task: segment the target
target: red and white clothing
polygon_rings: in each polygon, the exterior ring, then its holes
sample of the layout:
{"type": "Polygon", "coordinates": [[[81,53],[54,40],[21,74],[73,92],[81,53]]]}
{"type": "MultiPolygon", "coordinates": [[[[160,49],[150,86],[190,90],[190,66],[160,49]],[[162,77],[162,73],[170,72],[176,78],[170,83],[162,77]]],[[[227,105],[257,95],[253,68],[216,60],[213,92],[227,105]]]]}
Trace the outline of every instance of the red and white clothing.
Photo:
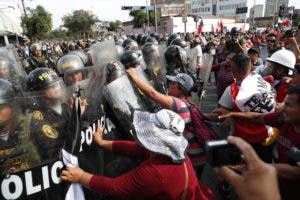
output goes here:
{"type": "MultiPolygon", "coordinates": [[[[182,194],[184,190],[186,178],[184,164],[178,164],[172,163],[171,159],[165,156],[157,155],[150,157],[149,151],[141,147],[138,143],[130,141],[114,141],[112,149],[114,153],[138,159],[143,159],[142,163],[134,169],[116,178],[111,178],[93,175],[89,183],[89,188],[97,193],[105,195],[109,195],[117,199],[135,199],[178,200],[182,199],[182,194]]],[[[188,157],[187,156],[185,164],[186,163],[188,178],[188,185],[187,189],[186,200],[212,200],[216,199],[211,190],[205,186],[199,183],[196,175],[188,157]]]]}
{"type": "MultiPolygon", "coordinates": [[[[274,109],[275,95],[272,91],[270,84],[265,81],[260,75],[256,74],[251,74],[244,79],[239,86],[235,82],[230,85],[224,92],[219,102],[220,105],[228,109],[232,110],[236,112],[254,112],[265,113],[272,112],[274,109]]],[[[250,123],[247,121],[234,118],[233,120],[234,128],[234,135],[242,138],[246,141],[250,143],[259,143],[263,142],[269,136],[273,134],[273,130],[271,126],[259,125],[255,123],[250,123]]]]}

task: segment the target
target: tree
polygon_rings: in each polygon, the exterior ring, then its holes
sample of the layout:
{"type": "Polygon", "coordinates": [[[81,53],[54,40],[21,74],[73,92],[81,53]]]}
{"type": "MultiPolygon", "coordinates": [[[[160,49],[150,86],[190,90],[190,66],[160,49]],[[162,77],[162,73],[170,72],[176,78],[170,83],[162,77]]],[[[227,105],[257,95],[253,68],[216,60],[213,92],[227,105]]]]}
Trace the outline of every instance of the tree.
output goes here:
{"type": "Polygon", "coordinates": [[[68,14],[63,17],[62,20],[64,24],[65,27],[68,28],[69,32],[70,33],[74,35],[78,34],[81,36],[84,34],[90,34],[92,31],[92,25],[98,20],[96,16],[92,14],[87,11],[83,10],[74,10],[72,14],[68,14]]]}
{"type": "Polygon", "coordinates": [[[30,38],[36,39],[40,40],[45,38],[49,31],[51,31],[52,25],[52,21],[51,14],[45,10],[42,6],[38,5],[35,9],[28,10],[30,11],[28,16],[22,16],[21,19],[21,25],[26,32],[27,36],[30,38]]]}
{"type": "Polygon", "coordinates": [[[148,21],[147,12],[143,10],[134,10],[129,13],[129,15],[133,17],[133,25],[135,28],[139,28],[143,26],[148,21]]]}
{"type": "MultiPolygon", "coordinates": [[[[147,11],[143,10],[134,10],[130,12],[129,15],[133,17],[133,24],[135,28],[139,28],[143,26],[144,24],[148,23],[148,18],[147,11]]],[[[154,11],[149,11],[149,21],[151,25],[155,25],[155,18],[154,11]]],[[[159,21],[160,17],[158,13],[157,14],[157,21],[159,21]]]]}
{"type": "Polygon", "coordinates": [[[109,27],[109,31],[113,31],[117,32],[120,27],[122,26],[122,22],[119,20],[117,20],[113,22],[110,22],[109,27]]]}

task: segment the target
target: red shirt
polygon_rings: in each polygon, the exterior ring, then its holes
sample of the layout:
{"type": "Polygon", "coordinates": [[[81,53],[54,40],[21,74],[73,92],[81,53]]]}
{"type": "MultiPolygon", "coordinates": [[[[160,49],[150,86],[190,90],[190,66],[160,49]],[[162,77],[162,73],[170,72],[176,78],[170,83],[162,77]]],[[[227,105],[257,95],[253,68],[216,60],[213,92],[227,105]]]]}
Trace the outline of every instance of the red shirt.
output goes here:
{"type": "Polygon", "coordinates": [[[265,125],[266,124],[270,125],[270,126],[279,128],[279,137],[277,141],[278,158],[278,162],[281,163],[288,163],[288,154],[289,150],[293,147],[298,147],[299,149],[300,141],[300,133],[297,133],[294,129],[292,125],[287,123],[284,123],[284,118],[282,112],[273,112],[275,113],[270,113],[264,116],[265,125]]]}
{"type": "MultiPolygon", "coordinates": [[[[90,181],[89,186],[92,190],[100,194],[108,195],[120,199],[138,199],[173,200],[180,199],[184,189],[186,179],[184,165],[172,163],[171,159],[165,156],[160,155],[156,155],[152,157],[149,157],[149,151],[143,148],[135,142],[127,141],[113,141],[113,152],[119,154],[136,158],[137,159],[145,159],[142,163],[134,169],[116,178],[111,178],[100,176],[93,176],[90,181]]],[[[212,191],[205,186],[199,183],[196,176],[190,161],[188,157],[186,163],[189,179],[189,183],[187,191],[186,200],[216,199],[213,194],[212,191]]]]}

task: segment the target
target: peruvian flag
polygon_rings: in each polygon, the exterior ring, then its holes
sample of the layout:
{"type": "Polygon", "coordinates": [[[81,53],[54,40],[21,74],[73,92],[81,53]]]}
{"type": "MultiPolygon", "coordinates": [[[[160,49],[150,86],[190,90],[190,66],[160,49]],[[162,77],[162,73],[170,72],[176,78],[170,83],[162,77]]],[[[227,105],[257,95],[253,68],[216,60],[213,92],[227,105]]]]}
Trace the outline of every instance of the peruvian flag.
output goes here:
{"type": "Polygon", "coordinates": [[[199,23],[198,27],[195,32],[196,35],[199,35],[202,31],[204,24],[202,18],[199,23]]]}

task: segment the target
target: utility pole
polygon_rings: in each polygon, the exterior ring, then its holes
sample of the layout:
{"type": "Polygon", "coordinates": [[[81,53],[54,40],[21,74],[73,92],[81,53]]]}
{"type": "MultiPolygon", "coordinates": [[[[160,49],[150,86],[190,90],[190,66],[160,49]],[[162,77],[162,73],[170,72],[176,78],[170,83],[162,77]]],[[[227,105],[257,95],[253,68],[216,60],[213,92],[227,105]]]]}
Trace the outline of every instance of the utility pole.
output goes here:
{"type": "Polygon", "coordinates": [[[155,17],[154,15],[155,19],[155,31],[157,34],[157,15],[156,4],[156,0],[154,0],[154,13],[155,17]]]}
{"type": "MultiPolygon", "coordinates": [[[[149,11],[147,8],[147,29],[146,33],[149,34],[149,11]]],[[[148,0],[146,0],[146,6],[148,6],[148,0]]],[[[150,0],[150,1],[151,1],[152,0],[150,0]]]]}

